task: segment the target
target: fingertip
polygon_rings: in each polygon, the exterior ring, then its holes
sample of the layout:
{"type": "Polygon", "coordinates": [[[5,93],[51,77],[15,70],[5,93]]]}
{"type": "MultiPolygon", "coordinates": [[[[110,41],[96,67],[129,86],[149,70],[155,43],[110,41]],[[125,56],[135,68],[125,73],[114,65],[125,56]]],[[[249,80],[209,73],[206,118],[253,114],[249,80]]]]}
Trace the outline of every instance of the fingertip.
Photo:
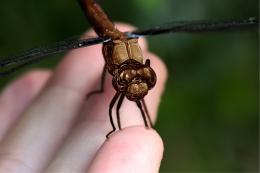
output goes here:
{"type": "Polygon", "coordinates": [[[35,70],[33,71],[27,72],[27,73],[21,76],[6,87],[1,94],[0,101],[0,114],[3,116],[0,116],[0,140],[5,135],[7,131],[10,127],[17,119],[20,115],[31,102],[38,94],[46,83],[51,73],[49,70],[35,70]]]}
{"type": "Polygon", "coordinates": [[[10,83],[3,92],[3,95],[5,95],[5,93],[15,94],[16,96],[20,94],[25,95],[23,96],[28,96],[39,91],[46,82],[49,77],[50,77],[51,73],[49,70],[45,70],[41,69],[42,70],[36,70],[30,71],[17,78],[17,79],[10,83]]]}
{"type": "Polygon", "coordinates": [[[36,96],[42,89],[47,82],[51,74],[52,73],[48,70],[36,70],[25,73],[17,79],[12,82],[7,86],[6,87],[1,94],[0,101],[0,113],[1,113],[6,116],[16,117],[30,102],[30,101],[36,97],[36,96]]]}
{"type": "Polygon", "coordinates": [[[35,69],[37,70],[30,71],[24,74],[19,78],[17,79],[20,80],[20,79],[25,81],[26,82],[33,84],[39,84],[36,82],[41,82],[41,84],[45,82],[46,82],[46,81],[50,76],[52,72],[50,71],[52,70],[46,69],[35,69]]]}
{"type": "Polygon", "coordinates": [[[111,142],[112,147],[116,150],[121,147],[124,151],[124,148],[129,148],[133,147],[133,151],[134,150],[139,148],[134,148],[137,146],[141,146],[146,147],[144,148],[149,149],[156,148],[156,151],[159,151],[159,153],[163,153],[163,143],[162,139],[156,130],[152,128],[147,128],[143,126],[130,126],[116,132],[109,137],[106,141],[106,142],[109,146],[111,142]],[[151,146],[152,148],[146,148],[147,143],[154,145],[155,146],[151,146]],[[125,145],[129,145],[129,147],[122,146],[125,145]]]}
{"type": "Polygon", "coordinates": [[[158,172],[159,170],[163,152],[163,143],[161,138],[155,130],[151,129],[147,129],[143,127],[139,126],[132,127],[126,128],[118,132],[113,135],[106,141],[97,154],[97,155],[89,169],[89,172],[126,172],[158,172]]]}
{"type": "Polygon", "coordinates": [[[76,91],[84,94],[88,93],[101,75],[104,64],[104,60],[102,56],[102,44],[97,44],[99,45],[90,46],[78,49],[73,50],[67,53],[62,61],[55,70],[53,76],[51,80],[51,85],[57,85],[62,86],[66,88],[69,88],[76,91]]]}

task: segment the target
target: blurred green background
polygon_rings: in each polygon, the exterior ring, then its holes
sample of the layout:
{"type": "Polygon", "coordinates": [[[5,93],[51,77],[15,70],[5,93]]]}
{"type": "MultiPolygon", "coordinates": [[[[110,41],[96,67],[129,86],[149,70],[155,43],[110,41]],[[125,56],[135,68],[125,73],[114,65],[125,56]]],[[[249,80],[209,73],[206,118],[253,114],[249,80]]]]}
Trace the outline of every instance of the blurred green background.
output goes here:
{"type": "MultiPolygon", "coordinates": [[[[258,34],[256,30],[251,32],[230,32],[199,34],[171,34],[149,38],[150,49],[161,57],[168,67],[169,77],[165,93],[163,97],[156,126],[165,143],[165,151],[160,172],[258,172],[258,166],[259,143],[258,126],[259,121],[258,114],[258,34]]],[[[50,0],[41,1],[29,0],[1,0],[0,11],[0,57],[15,53],[27,48],[50,43],[83,33],[89,27],[76,1],[50,0]]],[[[102,1],[102,5],[112,20],[128,22],[140,28],[145,28],[159,24],[177,20],[189,20],[204,19],[211,20],[247,18],[253,16],[258,16],[258,0],[247,1],[243,0],[134,0],[107,0],[102,1]]],[[[1,87],[18,75],[29,69],[37,67],[48,67],[53,68],[61,58],[62,54],[50,58],[40,63],[34,64],[7,77],[1,77],[0,82],[1,87]]]]}

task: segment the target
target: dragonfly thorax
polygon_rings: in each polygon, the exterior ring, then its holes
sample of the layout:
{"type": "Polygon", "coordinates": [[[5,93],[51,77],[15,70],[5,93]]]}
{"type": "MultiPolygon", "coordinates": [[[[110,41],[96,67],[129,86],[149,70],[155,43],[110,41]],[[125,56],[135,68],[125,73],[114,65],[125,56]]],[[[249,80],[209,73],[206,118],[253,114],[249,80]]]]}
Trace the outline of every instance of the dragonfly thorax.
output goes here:
{"type": "Polygon", "coordinates": [[[136,37],[135,39],[117,40],[110,41],[106,43],[104,43],[103,48],[103,55],[105,59],[107,68],[109,72],[113,75],[113,71],[126,61],[132,59],[130,60],[134,60],[140,63],[143,63],[143,56],[142,51],[138,43],[138,39],[136,37]]]}

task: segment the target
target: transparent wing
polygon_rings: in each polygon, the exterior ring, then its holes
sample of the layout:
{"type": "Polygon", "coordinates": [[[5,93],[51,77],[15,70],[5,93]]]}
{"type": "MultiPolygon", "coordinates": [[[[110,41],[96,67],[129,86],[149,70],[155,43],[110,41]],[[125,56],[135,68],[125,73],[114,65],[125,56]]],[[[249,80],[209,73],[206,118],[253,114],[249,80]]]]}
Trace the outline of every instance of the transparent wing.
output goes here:
{"type": "Polygon", "coordinates": [[[126,33],[128,37],[137,37],[148,36],[164,34],[169,33],[193,33],[210,32],[214,32],[230,30],[243,30],[247,29],[256,28],[259,26],[259,19],[255,17],[249,17],[251,18],[240,20],[216,21],[183,21],[167,23],[166,24],[154,27],[144,30],[138,30],[131,33],[126,33]]]}
{"type": "Polygon", "coordinates": [[[44,46],[33,48],[29,50],[24,51],[18,54],[12,56],[1,58],[0,59],[0,76],[9,74],[25,66],[34,62],[39,61],[46,58],[50,55],[52,55],[64,52],[68,50],[80,48],[97,44],[103,43],[110,40],[111,39],[101,38],[89,38],[87,39],[70,39],[54,43],[53,45],[49,46],[44,46]]]}
{"type": "MultiPolygon", "coordinates": [[[[247,19],[241,20],[217,21],[185,21],[173,22],[154,27],[144,30],[139,30],[132,32],[127,32],[125,33],[128,38],[148,36],[164,34],[171,33],[191,33],[212,32],[230,30],[241,30],[245,29],[258,28],[259,24],[259,18],[252,17],[247,19]]],[[[109,38],[89,38],[87,39],[70,39],[63,41],[57,42],[50,46],[44,46],[31,49],[12,56],[0,58],[0,76],[9,74],[27,65],[46,58],[51,55],[52,55],[64,52],[68,50],[80,48],[106,42],[110,40],[109,38]]]]}

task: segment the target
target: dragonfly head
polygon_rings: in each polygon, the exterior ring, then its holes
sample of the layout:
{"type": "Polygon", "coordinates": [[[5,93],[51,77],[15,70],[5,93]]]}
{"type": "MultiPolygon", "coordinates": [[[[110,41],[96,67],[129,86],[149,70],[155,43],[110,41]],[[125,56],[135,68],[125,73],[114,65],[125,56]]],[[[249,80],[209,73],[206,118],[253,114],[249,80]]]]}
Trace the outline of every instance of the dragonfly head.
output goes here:
{"type": "Polygon", "coordinates": [[[123,64],[122,64],[114,76],[113,81],[113,85],[116,90],[121,92],[125,94],[128,99],[132,101],[136,101],[142,99],[146,95],[147,95],[148,91],[154,87],[156,83],[156,75],[154,71],[150,66],[150,61],[148,60],[147,59],[145,64],[142,64],[136,61],[132,60],[131,60],[127,62],[123,64]]]}

